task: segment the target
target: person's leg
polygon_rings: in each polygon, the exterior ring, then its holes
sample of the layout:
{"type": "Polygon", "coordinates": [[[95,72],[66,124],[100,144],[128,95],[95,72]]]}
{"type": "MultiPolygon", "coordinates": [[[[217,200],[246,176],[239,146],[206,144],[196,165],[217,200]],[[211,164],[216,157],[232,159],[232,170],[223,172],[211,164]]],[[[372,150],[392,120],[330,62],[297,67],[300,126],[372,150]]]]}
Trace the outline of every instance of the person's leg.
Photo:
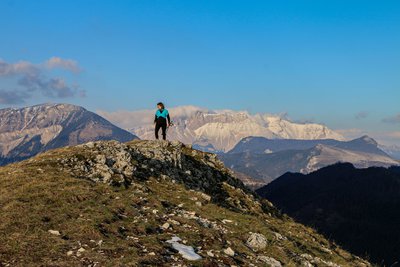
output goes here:
{"type": "Polygon", "coordinates": [[[158,141],[159,137],[160,124],[156,123],[155,130],[155,137],[158,141]]]}
{"type": "Polygon", "coordinates": [[[163,140],[166,140],[166,132],[167,124],[163,124],[162,126],[162,130],[163,140]]]}

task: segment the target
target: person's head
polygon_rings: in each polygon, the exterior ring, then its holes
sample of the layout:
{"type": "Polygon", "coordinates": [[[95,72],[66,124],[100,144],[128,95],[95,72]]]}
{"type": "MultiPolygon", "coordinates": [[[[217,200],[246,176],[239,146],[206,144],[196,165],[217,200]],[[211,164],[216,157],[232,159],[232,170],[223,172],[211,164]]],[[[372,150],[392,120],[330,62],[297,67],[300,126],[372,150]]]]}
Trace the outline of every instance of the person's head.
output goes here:
{"type": "Polygon", "coordinates": [[[157,108],[161,110],[165,109],[165,107],[163,103],[162,102],[158,102],[160,103],[157,103],[157,108]]]}

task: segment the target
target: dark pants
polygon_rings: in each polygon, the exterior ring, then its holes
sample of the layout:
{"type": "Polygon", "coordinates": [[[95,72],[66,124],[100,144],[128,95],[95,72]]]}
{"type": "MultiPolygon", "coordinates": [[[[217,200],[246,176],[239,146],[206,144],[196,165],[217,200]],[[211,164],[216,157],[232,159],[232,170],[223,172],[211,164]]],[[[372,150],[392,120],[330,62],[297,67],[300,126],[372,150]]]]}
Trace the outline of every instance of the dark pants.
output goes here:
{"type": "Polygon", "coordinates": [[[166,135],[167,123],[161,122],[157,122],[155,128],[155,135],[156,139],[159,139],[159,131],[161,127],[162,131],[163,140],[166,140],[166,135]]]}

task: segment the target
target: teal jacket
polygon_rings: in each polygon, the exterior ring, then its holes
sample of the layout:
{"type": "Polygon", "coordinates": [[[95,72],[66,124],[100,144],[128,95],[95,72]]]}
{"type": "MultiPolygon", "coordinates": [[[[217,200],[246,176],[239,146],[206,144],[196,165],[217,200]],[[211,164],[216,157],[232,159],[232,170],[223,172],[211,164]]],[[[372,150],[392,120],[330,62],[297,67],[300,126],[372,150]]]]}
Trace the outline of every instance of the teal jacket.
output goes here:
{"type": "Polygon", "coordinates": [[[168,121],[169,125],[171,123],[169,113],[167,109],[162,109],[164,110],[157,110],[155,116],[154,122],[157,123],[166,123],[168,119],[168,121]]]}

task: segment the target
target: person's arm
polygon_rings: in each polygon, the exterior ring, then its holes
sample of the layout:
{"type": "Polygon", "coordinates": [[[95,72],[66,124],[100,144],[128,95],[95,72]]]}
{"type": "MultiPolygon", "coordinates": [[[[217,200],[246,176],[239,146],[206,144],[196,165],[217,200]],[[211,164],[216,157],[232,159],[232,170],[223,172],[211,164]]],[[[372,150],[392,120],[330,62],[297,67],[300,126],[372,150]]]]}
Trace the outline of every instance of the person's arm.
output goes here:
{"type": "Polygon", "coordinates": [[[155,115],[154,123],[158,122],[157,121],[157,115],[155,115]]]}
{"type": "Polygon", "coordinates": [[[171,125],[170,115],[168,114],[167,116],[168,124],[171,125]]]}

